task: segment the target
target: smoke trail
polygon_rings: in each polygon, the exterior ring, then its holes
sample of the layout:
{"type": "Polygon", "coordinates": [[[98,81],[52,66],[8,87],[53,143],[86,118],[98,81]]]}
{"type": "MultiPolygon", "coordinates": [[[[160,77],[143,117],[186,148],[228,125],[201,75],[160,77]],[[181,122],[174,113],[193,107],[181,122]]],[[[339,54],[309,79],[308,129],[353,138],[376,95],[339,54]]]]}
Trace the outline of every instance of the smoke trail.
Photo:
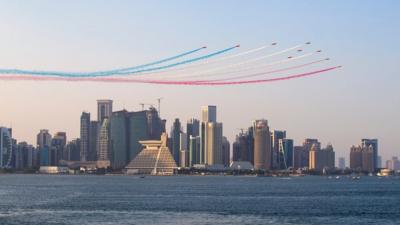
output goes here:
{"type": "MultiPolygon", "coordinates": [[[[302,44],[296,45],[292,47],[279,51],[266,55],[253,59],[251,59],[241,62],[225,66],[219,67],[204,71],[195,73],[194,75],[190,75],[190,77],[198,77],[202,76],[206,73],[215,72],[213,71],[218,71],[235,67],[237,67],[248,64],[265,59],[275,56],[283,54],[294,50],[304,46],[305,45],[307,45],[307,42],[306,44],[302,44]]],[[[181,75],[183,74],[177,74],[179,75],[172,76],[168,76],[168,78],[177,78],[188,77],[187,74],[181,75]]]]}
{"type": "Polygon", "coordinates": [[[8,69],[4,69],[0,70],[0,74],[14,74],[29,75],[46,76],[69,77],[101,77],[117,75],[133,75],[139,73],[145,72],[154,71],[170,68],[198,61],[213,57],[224,53],[239,47],[238,45],[232,47],[221,50],[213,53],[198,57],[178,62],[162,66],[157,67],[153,67],[145,69],[141,69],[133,71],[117,72],[108,72],[86,73],[69,73],[65,72],[47,71],[36,71],[26,70],[8,69]]]}
{"type": "MultiPolygon", "coordinates": [[[[301,68],[315,64],[325,61],[329,60],[327,59],[320,59],[322,60],[318,60],[303,64],[289,67],[284,68],[270,71],[266,72],[257,73],[248,75],[237,76],[220,79],[217,79],[209,80],[207,81],[216,82],[225,81],[241,79],[246,78],[261,76],[269,74],[273,74],[275,73],[288,71],[301,68]]],[[[202,82],[204,81],[200,81],[198,82],[202,82]]]]}
{"type": "Polygon", "coordinates": [[[145,64],[132,67],[118,69],[93,72],[86,73],[74,72],[68,73],[70,72],[52,71],[28,70],[10,69],[0,69],[0,74],[17,74],[38,75],[42,75],[40,74],[52,76],[53,75],[57,76],[58,75],[60,76],[68,74],[74,74],[78,76],[82,75],[93,74],[95,75],[98,74],[112,73],[125,71],[143,68],[159,64],[177,59],[197,52],[201,50],[206,48],[207,47],[203,47],[189,51],[183,53],[178,55],[163,59],[153,62],[145,64]]]}
{"type": "MultiPolygon", "coordinates": [[[[318,52],[312,52],[314,53],[309,53],[294,57],[269,63],[267,64],[255,67],[250,67],[244,68],[239,70],[231,71],[228,73],[237,73],[246,71],[251,70],[253,70],[261,68],[267,68],[273,66],[290,62],[296,60],[308,57],[313,55],[317,53],[318,52]]],[[[205,72],[200,72],[196,73],[193,75],[187,75],[181,76],[183,75],[177,76],[169,76],[165,78],[190,78],[203,77],[201,78],[208,77],[212,77],[217,76],[226,75],[228,72],[209,73],[208,74],[205,72]]]]}
{"type": "Polygon", "coordinates": [[[341,68],[341,66],[336,66],[319,70],[298,74],[288,76],[272,78],[268,79],[246,80],[235,81],[221,82],[207,82],[185,81],[174,81],[152,80],[144,80],[120,78],[101,77],[97,78],[81,77],[71,78],[73,77],[50,77],[28,76],[0,76],[0,80],[17,80],[40,81],[73,81],[77,82],[81,81],[96,82],[119,83],[142,83],[146,84],[169,85],[185,85],[208,86],[218,86],[233,85],[252,84],[272,82],[282,81],[287,80],[310,76],[322,73],[341,68]]]}
{"type": "Polygon", "coordinates": [[[180,58],[197,52],[201,50],[206,48],[205,46],[203,47],[186,52],[181,54],[164,59],[150,63],[145,64],[137,66],[125,68],[119,69],[114,70],[102,71],[99,73],[109,72],[113,73],[114,72],[118,72],[134,70],[151,66],[174,60],[180,58]]]}

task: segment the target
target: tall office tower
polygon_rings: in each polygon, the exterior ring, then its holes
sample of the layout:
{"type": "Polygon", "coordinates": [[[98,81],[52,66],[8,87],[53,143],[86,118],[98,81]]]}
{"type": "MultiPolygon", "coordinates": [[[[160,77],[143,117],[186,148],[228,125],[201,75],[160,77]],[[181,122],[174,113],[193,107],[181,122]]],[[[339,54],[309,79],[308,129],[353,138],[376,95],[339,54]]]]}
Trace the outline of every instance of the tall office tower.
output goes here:
{"type": "Polygon", "coordinates": [[[190,137],[190,136],[197,137],[195,136],[199,136],[200,124],[199,120],[198,120],[194,118],[190,118],[192,119],[188,120],[186,126],[187,142],[189,145],[190,137]]]}
{"type": "Polygon", "coordinates": [[[97,159],[99,143],[99,139],[100,123],[97,121],[90,121],[89,136],[89,142],[87,154],[87,160],[90,161],[96,161],[97,159]]]}
{"type": "Polygon", "coordinates": [[[350,149],[350,168],[354,170],[361,170],[362,168],[362,150],[361,146],[352,146],[350,149]]]}
{"type": "Polygon", "coordinates": [[[279,156],[278,154],[279,164],[279,169],[287,169],[291,167],[294,167],[293,161],[294,151],[293,141],[294,140],[290,139],[282,138],[284,139],[279,139],[278,146],[278,150],[279,156]]]}
{"type": "Polygon", "coordinates": [[[314,143],[311,148],[309,152],[309,169],[313,169],[318,171],[322,171],[326,168],[330,169],[334,168],[335,153],[334,153],[332,145],[329,144],[325,149],[321,149],[319,144],[315,143],[314,143]]]}
{"type": "Polygon", "coordinates": [[[37,161],[38,157],[38,153],[35,148],[31,145],[26,145],[27,150],[26,151],[27,155],[26,162],[26,168],[33,168],[39,165],[37,161]]]}
{"type": "Polygon", "coordinates": [[[345,169],[346,168],[345,163],[345,158],[343,157],[339,157],[338,160],[338,165],[339,169],[345,169]]]}
{"type": "Polygon", "coordinates": [[[230,164],[230,143],[226,137],[224,136],[223,135],[222,144],[222,164],[226,167],[228,167],[230,164]]]}
{"type": "Polygon", "coordinates": [[[47,129],[41,129],[38,135],[37,136],[37,144],[38,148],[42,148],[46,146],[50,147],[51,145],[51,141],[52,137],[47,129]]]}
{"type": "MultiPolygon", "coordinates": [[[[113,112],[109,120],[109,128],[110,148],[112,155],[111,164],[112,168],[116,170],[124,168],[128,162],[128,157],[129,141],[128,134],[129,130],[127,120],[127,116],[128,112],[125,110],[113,112]]],[[[108,154],[100,154],[100,160],[108,160],[108,154]]]]}
{"type": "Polygon", "coordinates": [[[0,128],[0,168],[7,168],[11,167],[13,151],[12,135],[12,131],[11,128],[1,127],[0,128]]]}
{"type": "Polygon", "coordinates": [[[217,111],[216,106],[202,106],[201,110],[202,112],[202,122],[217,122],[217,119],[216,115],[217,111]]]}
{"type": "Polygon", "coordinates": [[[184,167],[188,167],[189,165],[189,154],[187,142],[187,134],[183,132],[181,132],[180,135],[179,156],[180,161],[179,162],[179,166],[184,167]]]}
{"type": "Polygon", "coordinates": [[[365,145],[363,146],[352,146],[350,150],[350,168],[357,171],[362,172],[373,172],[376,170],[374,166],[374,155],[375,153],[374,146],[370,145],[365,145]]]}
{"type": "Polygon", "coordinates": [[[176,163],[179,164],[180,160],[179,161],[180,143],[181,125],[181,124],[178,118],[176,118],[173,124],[173,126],[171,130],[172,142],[172,147],[171,152],[173,156],[176,163]]]}
{"type": "Polygon", "coordinates": [[[309,152],[303,147],[305,146],[294,146],[294,155],[293,160],[294,160],[293,164],[295,169],[303,168],[308,167],[309,160],[309,152]]]}
{"type": "Polygon", "coordinates": [[[361,147],[364,148],[369,148],[367,147],[372,146],[373,154],[373,167],[375,171],[378,167],[378,139],[362,139],[361,142],[361,147]]]}
{"type": "Polygon", "coordinates": [[[317,138],[315,139],[308,138],[304,140],[303,145],[303,151],[301,157],[301,168],[305,167],[309,167],[309,150],[310,152],[312,145],[313,147],[314,143],[319,150],[321,147],[321,145],[317,138]]]}
{"type": "Polygon", "coordinates": [[[79,139],[75,139],[69,142],[68,143],[66,147],[67,151],[68,159],[70,161],[79,161],[80,159],[80,139],[78,138],[79,139]]]}
{"type": "Polygon", "coordinates": [[[376,165],[375,150],[373,146],[371,145],[367,146],[369,147],[364,146],[362,153],[362,171],[369,172],[374,172],[376,168],[375,165],[376,165]]]}
{"type": "Polygon", "coordinates": [[[70,161],[79,161],[81,157],[80,150],[80,139],[78,138],[68,142],[66,147],[67,151],[67,160],[70,161]]]}
{"type": "Polygon", "coordinates": [[[16,146],[15,151],[13,151],[14,155],[13,164],[13,168],[20,169],[28,168],[28,151],[29,145],[25,142],[19,142],[16,146]]]}
{"type": "Polygon", "coordinates": [[[100,161],[104,161],[109,160],[109,157],[111,153],[110,150],[111,149],[110,144],[110,119],[108,118],[104,118],[103,122],[101,123],[99,135],[99,139],[98,156],[98,160],[100,161]]]}
{"type": "Polygon", "coordinates": [[[209,165],[221,164],[223,163],[222,156],[223,156],[222,149],[223,131],[223,127],[222,123],[210,122],[208,124],[207,122],[206,135],[206,158],[205,163],[209,165]]]}
{"type": "Polygon", "coordinates": [[[191,167],[195,164],[199,164],[200,162],[200,137],[198,136],[190,136],[189,139],[189,166],[191,167]]]}
{"type": "Polygon", "coordinates": [[[97,100],[97,111],[98,121],[101,125],[102,123],[102,122],[105,118],[109,118],[110,117],[112,113],[112,109],[113,101],[111,100],[97,100]]]}
{"type": "Polygon", "coordinates": [[[64,159],[63,157],[63,153],[65,148],[67,139],[66,134],[65,132],[57,132],[53,137],[52,139],[50,151],[51,165],[58,165],[58,163],[59,161],[64,159]]]}
{"type": "Polygon", "coordinates": [[[377,168],[382,168],[382,157],[379,155],[378,154],[377,161],[377,168]]]}
{"type": "Polygon", "coordinates": [[[82,112],[80,119],[80,145],[81,143],[80,150],[80,160],[84,162],[85,161],[87,161],[87,158],[89,150],[90,129],[90,113],[84,112],[82,112]]]}
{"type": "Polygon", "coordinates": [[[165,120],[161,120],[159,116],[158,112],[155,107],[151,107],[147,110],[145,110],[147,118],[147,134],[148,138],[152,140],[156,140],[160,139],[161,135],[161,134],[165,132],[165,120]]]}
{"type": "Polygon", "coordinates": [[[200,162],[201,164],[205,164],[207,159],[207,154],[208,150],[207,148],[209,144],[207,139],[208,135],[207,136],[208,124],[209,122],[214,123],[216,123],[216,106],[202,106],[201,109],[201,114],[202,116],[200,126],[200,141],[201,139],[200,146],[200,162]]]}
{"type": "Polygon", "coordinates": [[[271,161],[272,155],[270,133],[267,120],[261,119],[262,120],[257,120],[253,121],[254,137],[254,168],[257,170],[268,170],[272,169],[272,159],[271,161]]]}
{"type": "Polygon", "coordinates": [[[399,170],[400,170],[400,160],[399,162],[398,157],[393,156],[391,159],[386,161],[386,168],[392,170],[396,171],[399,170]]]}
{"type": "Polygon", "coordinates": [[[249,128],[247,132],[242,132],[236,136],[236,140],[233,144],[233,151],[232,160],[235,161],[247,161],[251,163],[252,165],[254,162],[254,146],[253,129],[249,128]]]}
{"type": "Polygon", "coordinates": [[[272,153],[272,168],[277,169],[283,169],[282,167],[284,159],[280,157],[281,155],[279,149],[279,141],[282,139],[286,138],[286,131],[274,130],[271,135],[272,153]]]}
{"type": "MultiPolygon", "coordinates": [[[[143,147],[143,146],[138,142],[142,140],[146,140],[150,139],[150,136],[149,136],[151,132],[148,132],[149,128],[148,118],[147,115],[147,111],[140,111],[138,112],[129,112],[128,115],[128,129],[129,127],[128,136],[128,144],[129,142],[128,157],[129,161],[133,160],[140,152],[141,151],[143,147]]],[[[153,120],[153,116],[152,115],[151,120],[153,120]]]]}

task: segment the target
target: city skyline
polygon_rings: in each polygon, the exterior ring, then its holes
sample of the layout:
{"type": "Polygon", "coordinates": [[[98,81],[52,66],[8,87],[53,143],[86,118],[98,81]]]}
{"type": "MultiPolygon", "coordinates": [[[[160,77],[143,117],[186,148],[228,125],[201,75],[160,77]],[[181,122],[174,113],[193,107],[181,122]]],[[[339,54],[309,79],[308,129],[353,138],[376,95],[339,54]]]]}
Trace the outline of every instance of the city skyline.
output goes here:
{"type": "MultiPolygon", "coordinates": [[[[194,157],[197,163],[210,165],[219,164],[227,165],[231,162],[238,161],[247,161],[253,164],[255,169],[277,170],[282,169],[308,167],[322,169],[326,164],[331,168],[336,167],[341,169],[341,159],[345,159],[345,166],[353,169],[366,168],[372,172],[383,165],[395,156],[383,160],[379,149],[378,139],[362,138],[357,151],[361,153],[362,149],[373,149],[369,160],[373,160],[369,166],[361,166],[361,155],[356,159],[353,154],[355,147],[354,143],[349,149],[346,156],[335,156],[332,143],[326,143],[326,149],[322,149],[321,144],[317,137],[305,137],[295,145],[293,139],[286,135],[287,130],[277,130],[268,126],[268,120],[262,119],[253,120],[251,125],[244,134],[244,129],[236,133],[235,140],[230,141],[224,136],[223,123],[217,122],[217,106],[213,105],[201,106],[201,116],[200,121],[193,117],[185,122],[181,123],[179,118],[176,118],[171,126],[171,131],[167,133],[166,120],[160,117],[156,108],[151,105],[147,110],[142,103],[142,111],[127,111],[126,109],[113,111],[113,100],[109,99],[97,100],[97,116],[89,112],[83,111],[80,118],[80,136],[67,138],[67,133],[59,130],[53,133],[47,129],[41,129],[36,136],[36,142],[37,150],[46,150],[50,163],[57,165],[59,159],[65,159],[65,153],[61,152],[64,147],[79,140],[80,162],[99,161],[101,166],[110,166],[110,161],[113,157],[118,166],[114,166],[111,160],[112,169],[120,169],[136,156],[140,151],[139,141],[150,140],[157,141],[162,132],[166,132],[169,138],[170,149],[177,164],[192,165],[196,164],[188,161],[194,157]],[[325,153],[327,148],[334,154],[329,160],[315,155],[325,153]],[[192,150],[188,139],[199,138],[199,146],[192,150]],[[243,146],[243,138],[251,136],[251,146],[243,146]],[[224,161],[224,140],[228,146],[227,161],[224,161]],[[52,153],[50,146],[60,146],[59,152],[52,153]],[[114,151],[116,149],[127,151],[125,157],[114,151]],[[91,120],[91,115],[96,116],[98,120],[91,120]],[[187,152],[183,155],[186,159],[182,160],[182,151],[187,152]],[[320,161],[317,167],[315,157],[320,161]],[[148,120],[148,125],[143,124],[144,120],[148,120]],[[216,137],[214,132],[220,133],[216,137]],[[354,159],[360,162],[354,163],[354,159]],[[54,160],[52,154],[56,155],[54,160]],[[302,155],[304,150],[306,155],[302,155]],[[217,156],[217,161],[213,158],[217,156]]],[[[15,144],[35,146],[35,142],[28,143],[24,140],[17,140],[15,144]]]]}
{"type": "Polygon", "coordinates": [[[171,127],[173,119],[180,118],[183,122],[192,117],[200,118],[199,107],[203,105],[218,105],[218,120],[224,124],[224,134],[233,142],[238,128],[246,128],[255,119],[266,118],[272,130],[287,130],[287,135],[298,145],[306,137],[317,138],[323,143],[332,142],[337,156],[348,156],[348,149],[362,138],[377,138],[380,142],[380,153],[385,160],[398,153],[397,136],[400,126],[396,113],[400,108],[400,95],[397,87],[399,82],[395,60],[399,58],[398,30],[400,18],[396,11],[399,2],[375,5],[372,0],[361,3],[355,1],[323,3],[260,1],[249,4],[234,2],[181,3],[175,2],[166,3],[158,2],[138,3],[122,2],[118,4],[98,2],[95,7],[89,3],[79,4],[61,1],[56,4],[45,0],[38,8],[34,2],[26,1],[23,5],[12,2],[2,2],[0,27],[7,35],[0,36],[0,55],[1,67],[31,68],[40,69],[52,68],[71,71],[80,70],[100,70],[149,61],[193,47],[206,44],[213,48],[240,43],[242,49],[248,49],[276,41],[282,46],[290,46],[299,42],[310,41],[343,65],[343,70],[314,79],[307,78],[279,83],[236,87],[171,87],[136,84],[111,84],[55,82],[10,82],[0,81],[0,88],[4,93],[0,99],[1,109],[0,126],[12,127],[14,138],[34,143],[36,132],[44,128],[53,132],[64,131],[71,137],[79,137],[79,117],[82,110],[97,112],[93,102],[99,99],[113,99],[115,109],[140,110],[140,102],[157,104],[156,98],[163,97],[161,116],[168,121],[167,127],[171,127]],[[111,18],[105,19],[101,17],[111,7],[116,11],[111,18]],[[155,17],[146,20],[142,19],[152,11],[155,17]],[[175,25],[174,32],[166,32],[171,25],[175,25]],[[155,34],[165,33],[162,40],[155,34]],[[314,16],[315,12],[320,16],[317,22],[314,16]],[[235,16],[235,24],[229,21],[235,16]],[[176,24],[170,21],[183,21],[176,24]],[[186,107],[181,107],[183,101],[186,107]]]}

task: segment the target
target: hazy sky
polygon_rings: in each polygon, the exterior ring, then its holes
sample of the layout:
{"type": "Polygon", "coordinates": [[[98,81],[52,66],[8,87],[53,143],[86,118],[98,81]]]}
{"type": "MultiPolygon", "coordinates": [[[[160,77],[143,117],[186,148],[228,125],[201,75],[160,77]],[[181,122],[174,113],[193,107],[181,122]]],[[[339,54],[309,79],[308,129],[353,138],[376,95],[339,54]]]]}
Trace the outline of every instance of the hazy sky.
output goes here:
{"type": "Polygon", "coordinates": [[[348,156],[350,146],[359,143],[361,138],[379,138],[380,155],[386,158],[399,154],[400,119],[400,76],[399,72],[400,48],[400,1],[281,1],[106,1],[0,1],[0,68],[44,69],[78,71],[109,69],[139,64],[205,45],[214,49],[220,49],[240,43],[243,48],[258,46],[276,41],[284,47],[309,41],[322,49],[343,68],[323,76],[293,80],[278,83],[225,87],[199,87],[161,86],[141,84],[113,84],[56,82],[0,81],[0,125],[13,127],[14,137],[21,141],[35,142],[36,135],[41,128],[49,129],[53,133],[65,130],[69,139],[79,137],[79,118],[82,111],[87,110],[96,118],[96,99],[109,98],[114,100],[114,109],[140,110],[140,102],[155,103],[157,97],[162,97],[161,115],[168,120],[168,131],[174,117],[178,117],[184,122],[191,117],[200,117],[200,106],[210,104],[217,105],[218,120],[224,123],[224,133],[232,143],[238,129],[250,126],[253,119],[264,118],[268,120],[271,129],[286,129],[288,136],[300,144],[305,137],[319,138],[324,146],[331,141],[338,156],[348,156]]]}

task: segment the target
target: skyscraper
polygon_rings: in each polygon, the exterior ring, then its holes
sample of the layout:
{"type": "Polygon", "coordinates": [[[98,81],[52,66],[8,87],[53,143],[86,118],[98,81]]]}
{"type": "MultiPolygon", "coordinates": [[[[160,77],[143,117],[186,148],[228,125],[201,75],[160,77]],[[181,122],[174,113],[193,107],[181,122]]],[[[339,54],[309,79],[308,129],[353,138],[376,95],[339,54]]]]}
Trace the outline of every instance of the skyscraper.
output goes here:
{"type": "Polygon", "coordinates": [[[103,122],[101,123],[99,135],[99,139],[98,156],[98,160],[103,161],[109,160],[110,152],[110,121],[108,118],[104,118],[103,122]]]}
{"type": "Polygon", "coordinates": [[[274,130],[271,135],[272,153],[272,168],[277,169],[283,169],[282,165],[284,164],[284,160],[281,156],[279,149],[279,141],[285,138],[286,138],[286,131],[274,130]]]}
{"type": "Polygon", "coordinates": [[[375,152],[376,152],[373,146],[372,145],[368,145],[368,147],[364,146],[363,148],[362,155],[362,171],[369,172],[371,173],[375,171],[376,168],[375,163],[376,163],[375,152]]]}
{"type": "Polygon", "coordinates": [[[202,122],[217,122],[216,111],[216,106],[202,106],[201,110],[202,112],[202,122]]]}
{"type": "Polygon", "coordinates": [[[319,171],[323,171],[324,168],[330,169],[334,168],[335,156],[332,145],[328,144],[326,148],[325,149],[321,149],[319,144],[315,143],[314,143],[311,148],[309,152],[309,169],[313,169],[319,171]]]}
{"type": "Polygon", "coordinates": [[[65,132],[57,132],[52,139],[50,156],[51,154],[51,165],[58,165],[59,161],[63,159],[63,153],[66,145],[67,137],[65,132]]]}
{"type": "Polygon", "coordinates": [[[90,161],[96,161],[97,159],[98,149],[99,145],[99,141],[100,123],[97,121],[92,121],[90,122],[89,137],[89,144],[87,154],[87,160],[90,161]]]}
{"type": "Polygon", "coordinates": [[[253,166],[254,162],[254,144],[253,129],[251,126],[246,133],[242,129],[241,133],[236,136],[236,140],[233,144],[233,151],[232,160],[235,161],[247,161],[251,163],[253,166]]]}
{"type": "Polygon", "coordinates": [[[83,161],[87,161],[89,149],[90,128],[90,113],[84,112],[82,112],[80,119],[80,146],[80,160],[83,161]]]}
{"type": "Polygon", "coordinates": [[[346,168],[345,163],[345,158],[343,157],[339,157],[338,160],[338,165],[339,169],[345,169],[346,168]]]}
{"type": "Polygon", "coordinates": [[[361,146],[355,146],[353,145],[350,149],[350,168],[354,170],[361,170],[362,168],[362,154],[363,148],[362,150],[361,146]]]}
{"type": "MultiPolygon", "coordinates": [[[[113,112],[110,118],[109,132],[110,142],[110,148],[112,155],[112,159],[111,164],[112,168],[117,170],[125,167],[129,160],[128,157],[129,142],[128,135],[128,131],[129,129],[127,121],[127,113],[126,109],[121,111],[113,112]]],[[[103,160],[107,160],[104,153],[101,158],[103,160]]]]}
{"type": "Polygon", "coordinates": [[[146,113],[147,121],[147,134],[148,138],[152,140],[156,140],[160,139],[162,132],[163,134],[166,130],[165,129],[165,125],[166,121],[160,119],[158,112],[155,107],[150,107],[149,109],[144,111],[146,113]]]}
{"type": "Polygon", "coordinates": [[[210,122],[208,124],[207,122],[206,135],[206,161],[205,163],[209,165],[222,164],[223,164],[222,139],[223,141],[223,128],[222,123],[210,122]]]}
{"type": "Polygon", "coordinates": [[[301,163],[300,167],[302,168],[305,167],[309,167],[309,156],[310,156],[309,152],[314,144],[318,150],[319,149],[321,148],[321,145],[317,138],[316,139],[308,138],[303,141],[303,148],[300,157],[301,163]]]}
{"type": "Polygon", "coordinates": [[[113,101],[111,100],[97,100],[98,112],[97,112],[98,117],[98,121],[101,125],[105,118],[109,118],[111,116],[112,112],[112,107],[113,101]]]}
{"type": "MultiPolygon", "coordinates": [[[[149,140],[150,138],[151,132],[148,132],[149,128],[149,124],[151,127],[154,123],[148,123],[148,115],[147,111],[139,111],[137,112],[129,112],[128,115],[128,125],[129,129],[128,134],[129,144],[128,155],[129,161],[133,160],[139,153],[143,147],[139,142],[139,141],[144,140],[149,140]]],[[[153,120],[153,115],[155,114],[150,114],[152,115],[150,119],[153,120]]],[[[155,138],[158,139],[160,138],[155,138]]]]}
{"type": "Polygon", "coordinates": [[[47,129],[41,129],[38,135],[37,136],[37,144],[38,148],[42,148],[46,146],[50,147],[51,145],[51,141],[52,137],[47,129]]]}
{"type": "Polygon", "coordinates": [[[172,131],[171,129],[172,143],[172,154],[174,158],[175,162],[177,162],[178,165],[180,161],[180,159],[179,161],[180,147],[180,140],[181,128],[181,124],[178,118],[176,118],[173,124],[172,131]]]}
{"type": "Polygon", "coordinates": [[[373,167],[375,171],[378,167],[378,139],[362,139],[361,142],[361,146],[362,148],[366,148],[370,146],[372,147],[373,155],[373,167]]]}
{"type": "Polygon", "coordinates": [[[200,163],[203,164],[207,163],[207,157],[208,159],[207,153],[209,152],[207,148],[209,146],[207,137],[209,137],[209,135],[207,135],[208,129],[208,123],[214,123],[217,121],[216,116],[216,106],[202,106],[201,111],[202,119],[201,117],[200,132],[200,163]]]}
{"type": "Polygon", "coordinates": [[[190,136],[197,137],[195,136],[199,136],[200,124],[199,120],[195,119],[196,118],[191,118],[191,119],[187,121],[186,129],[187,139],[188,146],[190,141],[190,136]]]}
{"type": "Polygon", "coordinates": [[[179,156],[180,161],[179,162],[179,166],[184,167],[188,167],[189,165],[189,153],[187,143],[187,134],[183,132],[181,132],[180,135],[180,143],[179,147],[180,151],[178,152],[180,153],[179,156]]]}
{"type": "Polygon", "coordinates": [[[225,136],[223,136],[222,145],[222,164],[226,167],[228,167],[230,164],[230,144],[228,140],[225,136]]]}
{"type": "Polygon", "coordinates": [[[199,164],[200,162],[200,138],[201,137],[197,136],[196,137],[190,136],[189,147],[189,165],[192,166],[195,164],[199,164]]]}
{"type": "Polygon", "coordinates": [[[280,164],[278,165],[279,169],[287,169],[294,166],[293,161],[294,151],[293,140],[291,139],[282,138],[284,139],[279,139],[278,146],[278,156],[279,162],[280,164]]]}
{"type": "Polygon", "coordinates": [[[0,127],[0,168],[8,168],[11,166],[12,154],[13,147],[12,144],[12,130],[9,128],[4,127],[0,127]]]}
{"type": "Polygon", "coordinates": [[[272,153],[271,144],[270,133],[267,120],[262,119],[260,120],[256,120],[253,122],[254,136],[254,168],[257,170],[267,170],[272,169],[272,153]]]}
{"type": "Polygon", "coordinates": [[[72,161],[79,161],[80,159],[80,139],[78,138],[79,139],[75,139],[69,142],[68,143],[66,147],[67,151],[67,160],[72,161]]]}
{"type": "Polygon", "coordinates": [[[391,159],[386,161],[386,168],[391,170],[395,170],[396,171],[400,169],[400,162],[398,158],[398,157],[393,156],[391,159]]]}

